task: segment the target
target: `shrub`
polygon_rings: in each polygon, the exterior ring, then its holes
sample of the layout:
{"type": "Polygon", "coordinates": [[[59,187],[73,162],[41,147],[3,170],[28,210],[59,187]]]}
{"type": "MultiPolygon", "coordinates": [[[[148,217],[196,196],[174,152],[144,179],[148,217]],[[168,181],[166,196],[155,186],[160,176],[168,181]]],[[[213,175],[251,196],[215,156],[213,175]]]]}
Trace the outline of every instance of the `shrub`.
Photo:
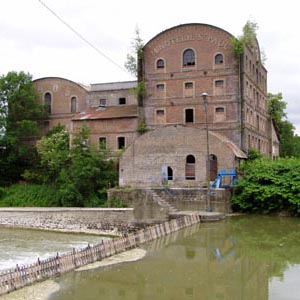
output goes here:
{"type": "Polygon", "coordinates": [[[243,165],[243,177],[239,179],[234,191],[234,194],[231,200],[233,209],[241,211],[250,212],[269,213],[283,211],[288,211],[293,215],[299,215],[300,211],[300,160],[293,158],[273,160],[267,159],[258,159],[247,163],[243,165]]]}

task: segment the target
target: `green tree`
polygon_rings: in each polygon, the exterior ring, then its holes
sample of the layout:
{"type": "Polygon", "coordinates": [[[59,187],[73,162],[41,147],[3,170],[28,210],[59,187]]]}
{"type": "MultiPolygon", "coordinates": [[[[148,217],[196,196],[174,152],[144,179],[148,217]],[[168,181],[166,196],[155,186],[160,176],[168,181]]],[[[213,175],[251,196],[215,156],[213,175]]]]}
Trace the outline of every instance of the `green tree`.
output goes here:
{"type": "Polygon", "coordinates": [[[127,54],[127,58],[125,63],[125,67],[130,73],[136,77],[138,77],[138,68],[139,62],[142,58],[143,52],[143,46],[144,46],[142,38],[140,37],[140,33],[138,28],[136,28],[135,33],[135,37],[132,42],[131,45],[131,53],[127,54]]]}
{"type": "Polygon", "coordinates": [[[25,171],[23,177],[28,181],[42,183],[46,183],[50,184],[55,183],[62,169],[66,167],[70,159],[69,139],[69,135],[67,131],[65,131],[63,127],[59,125],[55,127],[51,130],[51,134],[49,134],[38,141],[36,146],[39,157],[39,163],[34,169],[25,171]]]}
{"type": "Polygon", "coordinates": [[[88,144],[89,131],[87,127],[83,126],[78,134],[76,134],[72,142],[72,146],[70,150],[70,162],[61,171],[58,180],[59,189],[61,194],[61,201],[64,206],[98,206],[103,205],[106,201],[106,193],[107,189],[116,184],[118,176],[116,168],[113,161],[108,159],[107,153],[104,151],[97,151],[88,144]]]}
{"type": "Polygon", "coordinates": [[[287,106],[287,104],[283,99],[282,93],[274,94],[269,93],[267,102],[268,104],[268,110],[271,118],[275,123],[278,130],[280,142],[280,157],[289,157],[293,156],[296,157],[300,157],[300,151],[299,153],[300,145],[300,141],[299,137],[295,135],[294,131],[295,129],[292,123],[287,119],[287,115],[285,111],[287,106]]]}
{"type": "Polygon", "coordinates": [[[36,154],[34,146],[34,142],[39,134],[39,125],[42,119],[46,116],[45,111],[43,106],[38,104],[37,97],[37,93],[33,85],[31,75],[20,72],[10,72],[5,76],[0,76],[0,149],[1,153],[0,168],[0,184],[9,184],[17,181],[21,179],[21,175],[25,169],[30,168],[36,159],[36,154]]]}

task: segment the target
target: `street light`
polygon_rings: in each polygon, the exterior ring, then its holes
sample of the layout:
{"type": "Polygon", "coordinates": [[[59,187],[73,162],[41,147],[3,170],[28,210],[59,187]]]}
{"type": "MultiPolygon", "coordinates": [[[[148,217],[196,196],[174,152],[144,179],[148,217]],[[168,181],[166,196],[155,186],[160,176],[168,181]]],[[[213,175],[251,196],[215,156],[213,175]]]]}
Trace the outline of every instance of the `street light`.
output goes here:
{"type": "Polygon", "coordinates": [[[205,114],[206,132],[206,173],[207,185],[206,204],[206,211],[212,211],[210,200],[210,160],[209,141],[209,135],[208,120],[207,103],[208,105],[207,98],[209,95],[205,92],[204,91],[201,95],[203,102],[205,114]]]}

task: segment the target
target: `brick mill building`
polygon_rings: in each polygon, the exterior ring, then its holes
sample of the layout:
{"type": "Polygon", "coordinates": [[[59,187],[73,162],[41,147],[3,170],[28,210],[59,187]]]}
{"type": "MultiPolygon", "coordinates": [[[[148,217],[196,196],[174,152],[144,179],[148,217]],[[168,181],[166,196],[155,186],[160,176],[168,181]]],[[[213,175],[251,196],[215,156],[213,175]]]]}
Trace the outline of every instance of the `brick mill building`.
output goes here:
{"type": "Polygon", "coordinates": [[[139,79],[145,83],[146,91],[140,102],[132,91],[139,83],[135,81],[98,84],[84,86],[62,78],[43,78],[34,81],[41,97],[51,113],[49,119],[45,124],[47,130],[60,123],[64,125],[71,135],[77,132],[84,122],[91,130],[90,143],[106,148],[112,152],[125,148],[120,160],[120,186],[147,186],[161,183],[162,179],[169,179],[169,184],[176,186],[197,185],[204,184],[206,176],[207,140],[206,129],[208,124],[208,133],[210,164],[210,178],[214,179],[220,169],[236,168],[239,160],[245,158],[249,149],[254,148],[269,156],[277,155],[278,141],[267,111],[267,72],[261,62],[259,45],[256,40],[252,47],[245,45],[241,60],[235,57],[231,43],[232,35],[224,30],[210,25],[202,24],[186,24],[171,28],[160,33],[148,42],[143,49],[143,56],[140,62],[139,79]],[[149,131],[141,135],[137,132],[141,122],[146,124],[149,131]]]}

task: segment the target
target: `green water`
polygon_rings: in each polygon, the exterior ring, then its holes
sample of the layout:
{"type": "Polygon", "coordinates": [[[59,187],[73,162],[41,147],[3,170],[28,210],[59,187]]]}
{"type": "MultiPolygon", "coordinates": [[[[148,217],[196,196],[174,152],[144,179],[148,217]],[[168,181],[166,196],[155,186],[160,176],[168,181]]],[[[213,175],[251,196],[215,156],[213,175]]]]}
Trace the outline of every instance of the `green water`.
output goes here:
{"type": "Polygon", "coordinates": [[[300,299],[300,220],[288,218],[252,217],[237,217],[216,223],[203,223],[158,240],[143,247],[148,251],[146,257],[139,261],[103,269],[68,273],[58,279],[61,287],[60,291],[49,298],[53,300],[116,300],[120,299],[137,300],[149,300],[222,299],[234,300],[287,299],[300,299]]]}

